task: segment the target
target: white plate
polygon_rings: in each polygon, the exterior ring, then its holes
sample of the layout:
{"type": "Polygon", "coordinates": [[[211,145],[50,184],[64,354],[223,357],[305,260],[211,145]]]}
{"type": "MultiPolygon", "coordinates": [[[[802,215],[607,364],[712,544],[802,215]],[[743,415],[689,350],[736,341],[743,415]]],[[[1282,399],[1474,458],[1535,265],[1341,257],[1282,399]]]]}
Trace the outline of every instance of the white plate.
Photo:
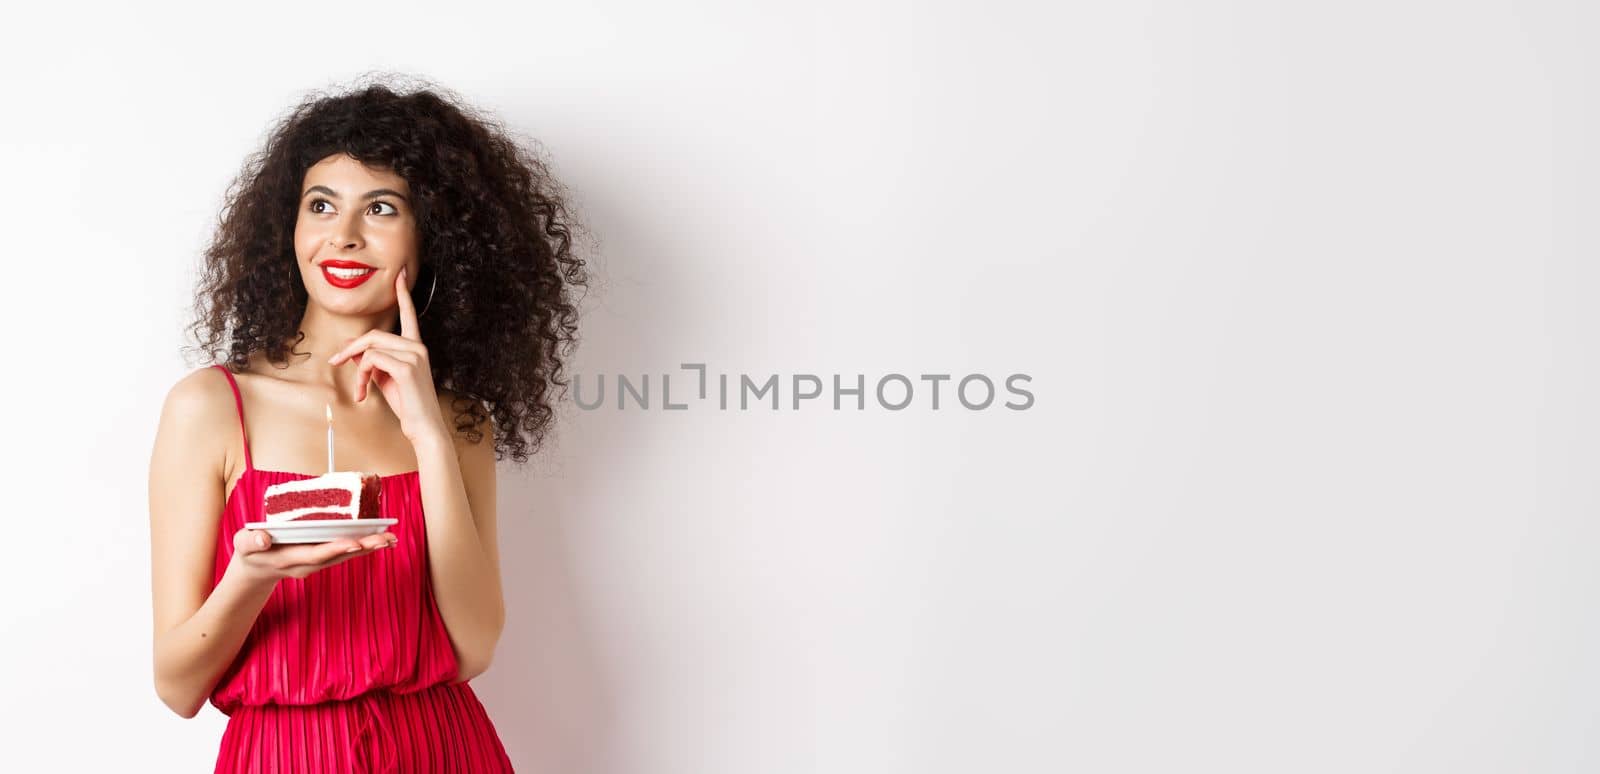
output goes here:
{"type": "Polygon", "coordinates": [[[382,532],[388,527],[398,523],[394,518],[373,519],[339,519],[280,522],[250,522],[243,525],[248,529],[261,529],[271,535],[275,544],[323,543],[341,539],[355,539],[382,532]]]}

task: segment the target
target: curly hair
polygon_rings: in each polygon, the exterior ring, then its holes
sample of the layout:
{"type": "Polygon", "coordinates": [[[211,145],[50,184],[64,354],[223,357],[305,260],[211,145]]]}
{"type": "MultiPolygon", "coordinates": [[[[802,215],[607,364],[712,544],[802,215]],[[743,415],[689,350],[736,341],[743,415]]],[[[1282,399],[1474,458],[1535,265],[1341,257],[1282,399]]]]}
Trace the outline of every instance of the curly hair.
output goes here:
{"type": "Polygon", "coordinates": [[[522,462],[539,449],[554,413],[550,405],[556,386],[565,394],[562,359],[577,344],[577,291],[589,283],[584,261],[572,252],[574,230],[582,231],[546,164],[516,142],[500,123],[469,107],[450,91],[436,86],[406,91],[375,82],[338,95],[313,93],[282,117],[228,188],[218,228],[204,252],[190,336],[210,360],[242,372],[256,351],[284,369],[294,348],[306,335],[297,329],[309,297],[297,268],[293,239],[300,189],[308,168],[330,155],[344,153],[367,165],[394,171],[412,187],[422,266],[414,293],[429,283],[434,295],[419,323],[437,387],[455,394],[456,431],[476,444],[482,439],[481,422],[493,415],[497,456],[522,462]]]}

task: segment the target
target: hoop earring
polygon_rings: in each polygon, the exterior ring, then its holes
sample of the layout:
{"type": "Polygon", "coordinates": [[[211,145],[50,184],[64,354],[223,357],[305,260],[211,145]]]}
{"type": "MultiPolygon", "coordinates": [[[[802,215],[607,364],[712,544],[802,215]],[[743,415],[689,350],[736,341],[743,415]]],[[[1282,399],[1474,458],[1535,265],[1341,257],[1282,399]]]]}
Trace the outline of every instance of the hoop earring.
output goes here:
{"type": "Polygon", "coordinates": [[[419,318],[426,313],[431,304],[437,284],[437,270],[431,270],[432,282],[430,286],[430,292],[422,310],[418,314],[419,318]]]}

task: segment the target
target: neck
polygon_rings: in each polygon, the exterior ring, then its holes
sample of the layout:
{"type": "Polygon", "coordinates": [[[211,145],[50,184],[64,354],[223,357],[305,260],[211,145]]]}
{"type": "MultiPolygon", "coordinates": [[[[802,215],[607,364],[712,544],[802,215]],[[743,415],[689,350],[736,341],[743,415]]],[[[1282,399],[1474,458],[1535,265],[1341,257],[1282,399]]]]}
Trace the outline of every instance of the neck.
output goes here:
{"type": "MultiPolygon", "coordinates": [[[[347,360],[336,366],[327,364],[327,359],[343,349],[350,341],[372,330],[394,331],[398,320],[398,309],[371,315],[341,315],[332,313],[318,305],[308,304],[298,327],[306,336],[294,350],[311,353],[309,358],[291,358],[291,367],[300,372],[301,380],[333,388],[341,398],[352,400],[355,393],[354,377],[357,363],[347,360]]],[[[369,397],[379,396],[377,389],[369,388],[369,397]]]]}

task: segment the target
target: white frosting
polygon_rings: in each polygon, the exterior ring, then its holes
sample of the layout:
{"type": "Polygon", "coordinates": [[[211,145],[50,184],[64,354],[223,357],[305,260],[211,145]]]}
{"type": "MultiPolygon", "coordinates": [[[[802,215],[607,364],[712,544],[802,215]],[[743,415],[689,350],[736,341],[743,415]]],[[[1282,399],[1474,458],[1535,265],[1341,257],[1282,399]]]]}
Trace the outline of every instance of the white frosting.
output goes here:
{"type": "Polygon", "coordinates": [[[340,489],[352,492],[350,503],[345,506],[323,506],[302,508],[266,515],[266,522],[290,521],[310,513],[329,512],[342,514],[341,518],[354,519],[359,515],[361,493],[363,488],[362,473],[351,471],[337,471],[308,479],[298,479],[268,486],[264,494],[264,502],[271,499],[274,495],[325,489],[340,489]]]}

